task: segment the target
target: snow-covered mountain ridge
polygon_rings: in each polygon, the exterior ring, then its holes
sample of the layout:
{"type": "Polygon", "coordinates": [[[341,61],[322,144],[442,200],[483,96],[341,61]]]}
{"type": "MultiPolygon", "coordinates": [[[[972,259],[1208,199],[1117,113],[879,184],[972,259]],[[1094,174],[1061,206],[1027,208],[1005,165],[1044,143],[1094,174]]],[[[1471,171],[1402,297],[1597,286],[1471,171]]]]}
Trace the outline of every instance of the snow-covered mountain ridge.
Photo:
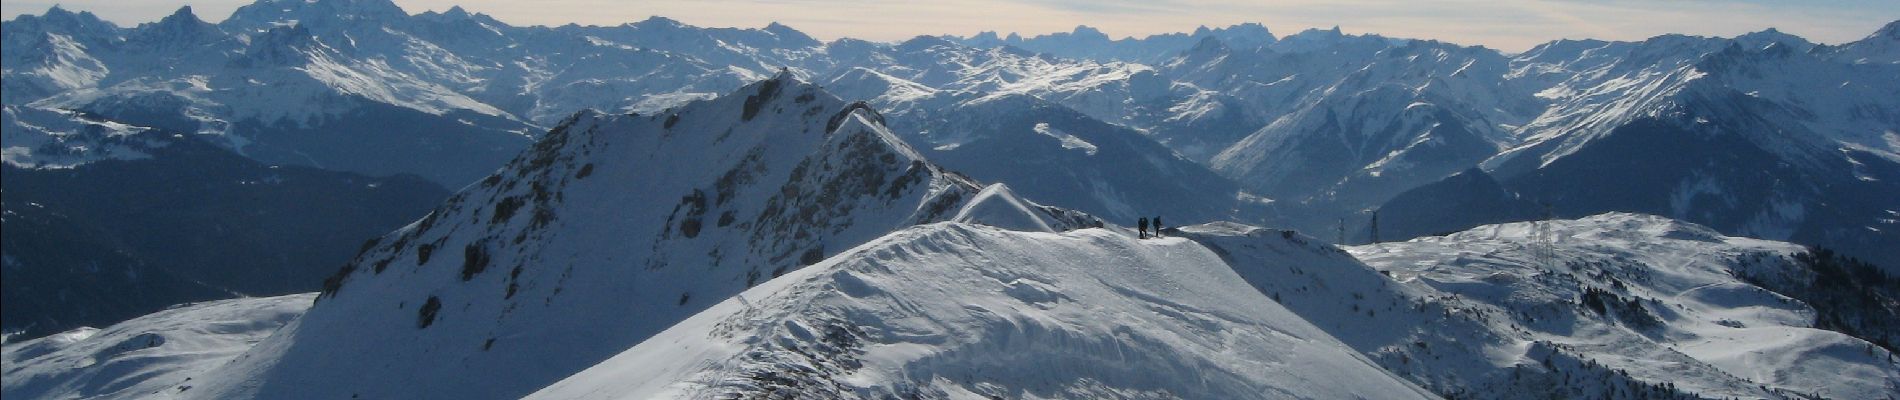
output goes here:
{"type": "Polygon", "coordinates": [[[1140,241],[1122,232],[1095,228],[1063,233],[1017,232],[975,225],[941,223],[906,229],[740,294],[608,360],[529,396],[536,399],[793,397],[802,398],[1265,398],[1300,397],[1365,398],[1431,398],[1430,394],[1387,373],[1245,284],[1212,252],[1180,237],[1140,241]]]}
{"type": "MultiPolygon", "coordinates": [[[[272,170],[422,175],[461,191],[417,221],[373,240],[328,281],[292,288],[322,291],[314,307],[269,335],[246,329],[187,367],[111,368],[171,349],[99,353],[125,335],[86,341],[82,329],[8,361],[9,396],[234,398],[694,396],[1152,398],[1186,397],[1769,398],[1894,397],[1895,283],[1872,267],[1813,245],[1894,269],[1900,172],[1895,25],[1853,43],[1821,45],[1773,30],[1729,38],[1666,35],[1639,42],[1559,41],[1522,53],[1316,28],[1277,39],[1258,24],[1118,41],[1087,28],[1042,38],[920,37],[898,43],[814,39],[779,23],[756,29],[700,28],[659,17],[615,26],[516,27],[460,9],[411,15],[387,0],[262,0],[213,25],[185,9],[160,21],[126,29],[63,8],[4,22],[8,256],[28,243],[66,252],[6,261],[8,284],[50,260],[70,261],[53,282],[145,273],[127,260],[90,230],[19,231],[114,213],[60,212],[23,174],[66,177],[108,166],[168,165],[191,172],[195,158],[166,156],[184,148],[244,167],[204,169],[210,188],[284,188],[272,170]],[[1158,240],[1131,240],[1125,224],[1159,213],[1176,225],[1239,219],[1191,226],[1158,240]],[[1056,367],[1027,370],[1024,360],[1050,360],[1056,367]]],[[[273,213],[229,212],[172,223],[125,224],[150,237],[198,239],[254,225],[273,213]]],[[[205,193],[187,187],[126,167],[72,199],[103,199],[205,193]]],[[[228,246],[233,253],[299,242],[305,235],[240,235],[267,241],[228,246]]],[[[365,237],[345,237],[337,258],[296,257],[332,268],[365,237]]],[[[373,192],[378,182],[339,173],[345,189],[373,192]]],[[[110,331],[168,330],[143,319],[110,331]]],[[[10,289],[28,300],[65,298],[10,289]]]]}
{"type": "Polygon", "coordinates": [[[984,190],[968,179],[933,166],[882,126],[877,113],[860,103],[846,103],[784,72],[728,95],[654,115],[577,113],[494,175],[463,190],[425,218],[378,240],[328,282],[317,307],[186,396],[222,397],[511,397],[525,394],[592,365],[741,290],[798,269],[905,226],[951,219],[1063,230],[1098,223],[1085,215],[1012,198],[1005,189],[984,190]]]}
{"type": "MultiPolygon", "coordinates": [[[[1827,311],[1756,285],[1769,281],[1804,282],[1819,270],[1802,266],[1803,248],[1785,243],[1722,236],[1709,229],[1651,216],[1609,213],[1589,218],[1486,226],[1459,233],[1407,242],[1337,248],[1295,233],[1228,223],[1183,227],[1175,237],[1137,241],[1121,228],[1032,233],[949,221],[903,229],[734,295],[598,363],[536,391],[530,398],[714,398],[776,395],[838,398],[919,397],[1164,398],[1390,397],[1529,398],[1887,398],[1900,383],[1900,368],[1888,349],[1854,336],[1809,327],[1827,311]]],[[[52,393],[95,393],[81,398],[190,397],[245,370],[201,367],[222,360],[248,366],[308,320],[296,322],[241,357],[226,349],[190,366],[152,365],[166,374],[124,378],[129,392],[80,392],[73,385],[119,375],[61,377],[50,362],[89,352],[88,330],[9,346],[10,360],[32,366],[10,372],[10,385],[41,387],[59,381],[52,393]]],[[[107,331],[166,338],[166,328],[134,321],[107,331]]],[[[1887,318],[1900,311],[1889,283],[1884,308],[1864,317],[1887,318]]],[[[126,354],[168,354],[178,349],[168,341],[126,354]]],[[[493,350],[436,348],[469,356],[493,350]]]]}

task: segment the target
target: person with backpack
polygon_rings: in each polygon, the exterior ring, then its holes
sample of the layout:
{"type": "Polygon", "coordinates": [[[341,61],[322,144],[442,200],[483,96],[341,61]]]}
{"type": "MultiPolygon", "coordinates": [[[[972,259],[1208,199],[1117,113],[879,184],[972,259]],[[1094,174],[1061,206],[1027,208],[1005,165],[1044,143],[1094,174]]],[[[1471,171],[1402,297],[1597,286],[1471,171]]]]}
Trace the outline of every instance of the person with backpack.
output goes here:
{"type": "Polygon", "coordinates": [[[1161,232],[1163,228],[1162,221],[1160,216],[1157,216],[1152,219],[1152,221],[1154,236],[1158,238],[1161,236],[1161,232]]]}
{"type": "Polygon", "coordinates": [[[1149,223],[1148,219],[1145,217],[1141,217],[1138,222],[1138,239],[1147,239],[1147,231],[1149,223]]]}

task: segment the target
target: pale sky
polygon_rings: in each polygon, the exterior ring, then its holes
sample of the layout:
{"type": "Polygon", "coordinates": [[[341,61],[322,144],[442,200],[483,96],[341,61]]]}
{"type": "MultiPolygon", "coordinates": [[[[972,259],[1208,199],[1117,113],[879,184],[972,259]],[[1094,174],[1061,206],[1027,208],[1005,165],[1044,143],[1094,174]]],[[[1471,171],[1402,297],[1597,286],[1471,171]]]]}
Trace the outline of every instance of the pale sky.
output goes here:
{"type": "MultiPolygon", "coordinates": [[[[1638,40],[1667,32],[1726,37],[1772,27],[1822,43],[1840,43],[1859,39],[1900,16],[1900,0],[1262,0],[933,0],[395,0],[406,12],[441,11],[458,4],[514,25],[614,25],[660,15],[703,27],[761,27],[776,20],[824,40],[846,37],[893,42],[922,34],[970,35],[980,31],[1019,32],[1027,36],[1069,30],[1080,23],[1095,27],[1116,38],[1192,30],[1198,26],[1220,27],[1242,22],[1260,22],[1280,37],[1306,29],[1339,26],[1348,33],[1370,33],[1484,46],[1515,52],[1556,38],[1638,40]]],[[[249,0],[0,0],[0,11],[9,19],[23,13],[39,14],[56,3],[75,11],[90,11],[123,27],[154,21],[189,3],[207,21],[218,22],[249,0]]]]}

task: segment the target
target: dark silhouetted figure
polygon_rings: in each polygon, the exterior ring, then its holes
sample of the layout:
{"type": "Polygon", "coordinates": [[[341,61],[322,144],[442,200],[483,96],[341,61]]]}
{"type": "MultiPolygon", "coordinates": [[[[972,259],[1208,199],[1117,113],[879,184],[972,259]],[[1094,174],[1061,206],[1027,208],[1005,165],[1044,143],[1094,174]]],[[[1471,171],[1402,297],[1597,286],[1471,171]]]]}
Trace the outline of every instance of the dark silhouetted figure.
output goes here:
{"type": "Polygon", "coordinates": [[[1141,217],[1138,222],[1138,238],[1143,239],[1147,239],[1147,232],[1149,224],[1149,220],[1145,217],[1141,217]]]}
{"type": "Polygon", "coordinates": [[[1161,217],[1157,216],[1153,218],[1153,231],[1155,237],[1160,237],[1163,228],[1162,221],[1161,217]]]}

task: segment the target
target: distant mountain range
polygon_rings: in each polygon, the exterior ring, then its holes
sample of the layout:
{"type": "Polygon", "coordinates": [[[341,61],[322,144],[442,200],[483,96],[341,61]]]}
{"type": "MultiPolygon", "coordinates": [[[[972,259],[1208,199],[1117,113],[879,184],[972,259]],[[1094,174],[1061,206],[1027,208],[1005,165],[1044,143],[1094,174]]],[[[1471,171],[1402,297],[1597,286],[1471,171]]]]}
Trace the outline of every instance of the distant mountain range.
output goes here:
{"type": "Polygon", "coordinates": [[[1772,30],[1730,38],[1666,35],[1639,42],[1555,41],[1517,55],[1441,42],[1315,29],[1277,37],[1258,23],[1118,40],[1086,27],[1051,35],[924,36],[896,43],[815,39],[790,27],[700,28],[659,17],[615,26],[516,27],[458,8],[412,15],[386,0],[262,0],[213,25],[184,8],[161,21],[125,28],[62,7],[0,23],[4,127],[6,396],[29,398],[1250,398],[1879,398],[1900,384],[1892,353],[1900,301],[1900,140],[1900,20],[1855,43],[1819,44],[1772,30]],[[1137,239],[1128,225],[1157,215],[1169,221],[1163,238],[1137,239]],[[160,311],[179,302],[317,291],[316,295],[206,302],[160,311]]]}
{"type": "MultiPolygon", "coordinates": [[[[386,0],[285,0],[254,3],[213,25],[184,8],[160,21],[127,28],[59,8],[5,22],[7,103],[84,111],[125,123],[203,134],[255,160],[380,175],[410,172],[456,188],[484,175],[542,131],[578,109],[651,113],[734,89],[783,70],[884,110],[896,132],[978,179],[1013,183],[1025,193],[1116,220],[1171,212],[1184,221],[1234,219],[1290,226],[1309,232],[1350,231],[1348,242],[1368,241],[1370,213],[1405,192],[1477,166],[1506,184],[1513,195],[1571,217],[1606,211],[1638,211],[1683,218],[1737,234],[1825,245],[1891,264],[1896,218],[1886,204],[1839,202],[1891,193],[1896,159],[1896,25],[1856,42],[1822,46],[1771,29],[1730,39],[1668,35],[1641,42],[1556,41],[1517,55],[1447,43],[1314,29],[1278,37],[1258,23],[1117,40],[1091,28],[1034,37],[988,32],[968,37],[923,37],[891,44],[844,39],[824,43],[779,23],[759,29],[698,28],[660,17],[616,26],[515,27],[459,8],[411,15],[386,0]],[[1600,165],[1601,160],[1560,163],[1625,127],[1659,120],[1708,121],[1707,138],[1631,145],[1653,149],[1679,146],[1760,148],[1775,161],[1709,161],[1703,169],[1632,165],[1624,171],[1667,170],[1673,176],[1592,174],[1610,181],[1649,180],[1622,194],[1562,194],[1525,180],[1527,173],[1569,183],[1563,165],[1600,165]],[[1018,136],[1044,123],[1071,134],[1073,148],[1104,132],[1138,133],[1163,147],[1140,145],[1152,168],[1104,169],[1108,165],[1137,165],[1110,154],[1103,165],[1038,168],[1029,157],[957,154],[958,139],[1018,136]],[[1747,178],[1719,170],[1760,170],[1746,162],[1790,166],[1747,178]],[[1186,178],[1155,188],[1158,176],[1205,176],[1208,169],[1220,178],[1186,178]],[[1786,183],[1757,194],[1739,186],[1762,181],[1786,183]]],[[[1395,215],[1384,225],[1407,231],[1447,232],[1471,226],[1420,226],[1395,215]]],[[[1642,158],[1623,149],[1609,157],[1642,158]]]]}

